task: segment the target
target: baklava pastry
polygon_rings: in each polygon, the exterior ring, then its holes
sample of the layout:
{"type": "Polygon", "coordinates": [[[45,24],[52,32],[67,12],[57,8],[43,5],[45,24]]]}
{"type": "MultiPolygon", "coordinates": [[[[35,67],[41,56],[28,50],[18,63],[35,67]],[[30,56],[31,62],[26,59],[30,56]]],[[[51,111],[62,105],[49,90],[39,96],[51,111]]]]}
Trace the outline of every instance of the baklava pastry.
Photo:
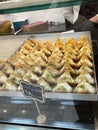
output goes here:
{"type": "Polygon", "coordinates": [[[16,52],[15,55],[18,55],[16,56],[22,59],[26,58],[25,57],[25,56],[22,52],[18,51],[20,52],[16,52]]]}
{"type": "Polygon", "coordinates": [[[28,55],[29,54],[29,50],[28,50],[25,48],[23,47],[25,46],[21,47],[20,52],[21,53],[25,54],[23,55],[28,55]]]}
{"type": "Polygon", "coordinates": [[[91,76],[88,72],[89,71],[83,70],[82,71],[78,77],[77,75],[76,81],[75,79],[76,83],[79,83],[84,79],[88,80],[86,81],[89,82],[90,84],[94,84],[95,80],[94,82],[94,77],[91,76]]]}
{"type": "Polygon", "coordinates": [[[70,37],[70,38],[67,39],[65,43],[66,46],[70,46],[74,45],[75,46],[77,42],[76,43],[75,39],[70,37]]]}
{"type": "Polygon", "coordinates": [[[25,64],[23,59],[20,58],[16,56],[11,57],[8,61],[8,63],[9,63],[13,66],[23,64],[25,64]]]}
{"type": "Polygon", "coordinates": [[[63,59],[57,56],[51,56],[48,61],[48,65],[58,70],[62,68],[64,64],[64,60],[61,60],[63,59]]]}
{"type": "Polygon", "coordinates": [[[59,76],[60,74],[60,72],[56,69],[52,68],[54,67],[47,66],[48,73],[49,72],[50,72],[53,78],[54,77],[55,78],[59,76]]]}
{"type": "Polygon", "coordinates": [[[64,55],[64,59],[68,58],[69,59],[74,59],[72,60],[76,61],[77,57],[74,53],[70,52],[66,52],[65,57],[64,55]]]}
{"type": "Polygon", "coordinates": [[[42,78],[40,78],[37,83],[42,86],[45,92],[49,92],[53,90],[52,89],[48,83],[42,78]]]}
{"type": "Polygon", "coordinates": [[[25,75],[24,74],[23,80],[27,81],[27,80],[35,83],[36,82],[38,81],[39,77],[36,75],[30,70],[29,69],[25,75]]]}
{"type": "Polygon", "coordinates": [[[17,74],[21,77],[23,77],[26,73],[27,71],[25,67],[21,68],[22,67],[15,69],[14,73],[17,74]]]}
{"type": "Polygon", "coordinates": [[[46,48],[44,47],[43,46],[42,50],[45,54],[47,57],[51,56],[51,54],[52,52],[46,48]]]}
{"type": "Polygon", "coordinates": [[[84,64],[86,62],[89,68],[90,66],[92,68],[93,67],[93,63],[88,59],[87,55],[83,55],[79,61],[78,60],[77,66],[79,67],[83,66],[81,65],[84,64]]]}
{"type": "Polygon", "coordinates": [[[54,47],[50,41],[46,41],[42,44],[42,48],[46,48],[48,50],[52,53],[52,52],[54,49],[54,47]]]}
{"type": "Polygon", "coordinates": [[[67,83],[73,85],[75,84],[75,81],[72,77],[69,71],[65,71],[58,79],[59,80],[63,80],[67,83]]]}
{"type": "Polygon", "coordinates": [[[47,64],[40,56],[38,57],[36,57],[35,62],[37,64],[41,67],[44,68],[48,65],[47,64]]]}
{"type": "Polygon", "coordinates": [[[70,53],[76,55],[77,55],[77,51],[70,47],[67,47],[66,49],[65,56],[67,52],[67,54],[70,53]]]}
{"type": "Polygon", "coordinates": [[[80,58],[84,55],[86,55],[89,60],[93,61],[93,57],[92,54],[88,53],[87,52],[87,48],[84,53],[83,51],[82,53],[80,52],[77,56],[77,60],[82,59],[80,58]]]}
{"type": "Polygon", "coordinates": [[[55,78],[53,78],[51,73],[46,69],[43,74],[42,76],[44,80],[50,84],[56,84],[56,82],[55,78]]]}
{"type": "Polygon", "coordinates": [[[14,91],[18,90],[18,86],[12,81],[9,79],[3,84],[2,89],[3,90],[9,90],[14,91]]]}
{"type": "Polygon", "coordinates": [[[88,93],[88,94],[92,93],[92,94],[96,93],[96,89],[90,84],[87,82],[83,82],[79,83],[74,89],[74,92],[77,93],[88,93]]]}
{"type": "Polygon", "coordinates": [[[66,62],[62,68],[61,67],[60,74],[62,74],[67,71],[71,73],[69,74],[75,75],[77,70],[74,68],[73,70],[72,66],[67,63],[66,62]]]}
{"type": "Polygon", "coordinates": [[[81,35],[80,38],[79,38],[77,43],[80,44],[84,45],[89,43],[88,39],[83,35],[81,35]]]}
{"type": "Polygon", "coordinates": [[[19,74],[15,73],[14,73],[10,75],[9,79],[15,83],[15,84],[19,85],[20,81],[21,79],[22,81],[22,78],[19,74]]]}
{"type": "Polygon", "coordinates": [[[25,49],[29,51],[32,50],[33,46],[32,48],[31,43],[29,40],[26,40],[24,45],[23,45],[25,49]]]}
{"type": "Polygon", "coordinates": [[[53,88],[53,92],[58,92],[63,93],[67,92],[65,93],[69,92],[68,93],[73,91],[72,87],[67,83],[63,80],[59,80],[59,81],[55,87],[53,88]]]}
{"type": "Polygon", "coordinates": [[[64,45],[63,41],[58,37],[58,39],[57,37],[54,43],[55,47],[62,46],[64,45]]]}
{"type": "Polygon", "coordinates": [[[40,54],[41,58],[47,63],[48,62],[48,58],[43,51],[42,49],[40,52],[40,54]]]}
{"type": "Polygon", "coordinates": [[[26,56],[24,60],[25,63],[31,67],[33,66],[33,60],[28,56],[26,56]]]}
{"type": "Polygon", "coordinates": [[[77,68],[77,64],[75,63],[73,59],[69,58],[64,58],[65,65],[68,64],[74,68],[77,68]]]}
{"type": "Polygon", "coordinates": [[[41,49],[41,43],[35,39],[33,38],[28,39],[30,40],[30,42],[31,46],[38,50],[41,49]]]}
{"type": "Polygon", "coordinates": [[[34,64],[32,67],[32,69],[33,73],[39,76],[42,75],[43,71],[40,65],[38,64],[34,64]]]}
{"type": "Polygon", "coordinates": [[[5,63],[2,70],[5,74],[9,75],[9,74],[13,73],[14,69],[13,68],[9,63],[5,63]]]}
{"type": "Polygon", "coordinates": [[[6,82],[7,81],[7,77],[1,70],[0,73],[0,84],[2,84],[6,82]]]}
{"type": "Polygon", "coordinates": [[[52,53],[51,55],[55,55],[61,57],[61,59],[64,55],[59,48],[56,47],[52,53]]]}
{"type": "Polygon", "coordinates": [[[78,69],[77,68],[76,74],[79,75],[82,71],[86,71],[91,75],[95,74],[94,73],[94,70],[88,66],[89,65],[85,62],[86,63],[83,63],[81,67],[78,69]]]}
{"type": "Polygon", "coordinates": [[[59,45],[58,47],[62,54],[64,54],[66,50],[66,47],[63,45],[59,45]]]}

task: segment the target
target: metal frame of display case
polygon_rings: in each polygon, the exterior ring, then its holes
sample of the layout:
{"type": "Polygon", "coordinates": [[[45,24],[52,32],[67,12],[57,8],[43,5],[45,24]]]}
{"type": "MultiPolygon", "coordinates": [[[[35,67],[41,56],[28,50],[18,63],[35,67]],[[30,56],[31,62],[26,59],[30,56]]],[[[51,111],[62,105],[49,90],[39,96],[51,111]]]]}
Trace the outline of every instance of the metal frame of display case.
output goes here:
{"type": "MultiPolygon", "coordinates": [[[[51,3],[48,3],[44,2],[43,4],[39,3],[40,4],[36,3],[38,4],[35,3],[34,5],[28,4],[28,6],[18,6],[16,5],[15,7],[11,8],[6,8],[0,9],[0,14],[7,14],[11,13],[24,12],[28,11],[41,10],[50,8],[51,3]]],[[[60,0],[57,0],[53,3],[52,4],[51,8],[56,8],[69,6],[73,5],[77,5],[81,3],[81,1],[82,0],[64,0],[60,2],[60,0]]],[[[12,99],[8,97],[8,101],[7,98],[6,100],[7,96],[6,96],[2,98],[1,96],[0,100],[0,104],[3,104],[5,107],[6,105],[10,106],[9,102],[11,102],[13,104],[18,104],[15,102],[19,102],[17,103],[21,104],[21,100],[23,100],[23,99],[19,98],[21,99],[17,99],[17,97],[13,98],[12,96],[12,99]],[[14,103],[12,102],[10,101],[14,101],[14,103]]],[[[85,3],[92,3],[97,2],[97,0],[93,0],[90,2],[88,1],[90,0],[84,0],[82,1],[85,5],[85,3]]],[[[0,121],[2,123],[9,123],[9,121],[0,121]]],[[[70,105],[70,102],[62,101],[64,103],[68,105],[68,102],[70,105]]],[[[80,125],[81,129],[82,130],[84,128],[83,125],[80,125]]],[[[95,94],[93,98],[91,96],[91,99],[95,99],[95,94]]],[[[57,122],[59,126],[57,127],[60,128],[60,126],[59,122],[57,122]]],[[[3,91],[1,95],[4,96],[4,95],[3,91]]],[[[63,125],[67,125],[68,124],[64,124],[62,123],[63,126],[66,127],[63,125]]],[[[26,101],[30,103],[30,100],[28,100],[26,101]]],[[[79,125],[77,125],[78,130],[79,129],[79,125]]],[[[82,102],[82,104],[86,105],[86,104],[82,102]]],[[[73,128],[72,124],[70,128],[73,128]]],[[[86,129],[87,130],[88,126],[87,124],[86,129]]],[[[12,122],[10,123],[15,124],[15,121],[14,123],[12,122]]],[[[98,101],[98,97],[97,95],[97,99],[98,101]]],[[[55,98],[53,101],[55,102],[55,98]]],[[[26,104],[25,100],[25,98],[24,101],[26,104]]],[[[78,97],[78,96],[79,95],[75,96],[78,97]]],[[[6,113],[5,116],[6,118],[6,113]]],[[[29,128],[28,125],[27,127],[29,128]]],[[[11,114],[10,115],[11,117],[11,114]]],[[[92,127],[92,124],[91,125],[92,127]]],[[[7,126],[8,128],[8,125],[7,126]]],[[[23,126],[22,127],[23,129],[23,126]]]]}
{"type": "Polygon", "coordinates": [[[20,0],[17,1],[10,0],[3,2],[0,3],[1,8],[0,6],[0,14],[7,14],[11,13],[24,12],[37,10],[41,10],[53,8],[57,8],[69,6],[82,4],[80,3],[82,2],[83,4],[90,3],[90,4],[93,3],[97,2],[97,0],[90,1],[88,0],[81,0],[83,1],[79,0],[59,0],[61,1],[57,0],[54,1],[50,0],[41,0],[40,2],[32,0],[29,1],[31,2],[23,0],[18,1],[20,0]]]}

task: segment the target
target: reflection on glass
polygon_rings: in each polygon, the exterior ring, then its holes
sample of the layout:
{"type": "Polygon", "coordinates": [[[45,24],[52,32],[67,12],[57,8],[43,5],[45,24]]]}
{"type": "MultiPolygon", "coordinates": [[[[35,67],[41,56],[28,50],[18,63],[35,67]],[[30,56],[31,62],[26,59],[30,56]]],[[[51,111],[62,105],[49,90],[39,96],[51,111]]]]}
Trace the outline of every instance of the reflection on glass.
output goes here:
{"type": "Polygon", "coordinates": [[[3,113],[7,113],[7,109],[3,109],[3,113]]]}

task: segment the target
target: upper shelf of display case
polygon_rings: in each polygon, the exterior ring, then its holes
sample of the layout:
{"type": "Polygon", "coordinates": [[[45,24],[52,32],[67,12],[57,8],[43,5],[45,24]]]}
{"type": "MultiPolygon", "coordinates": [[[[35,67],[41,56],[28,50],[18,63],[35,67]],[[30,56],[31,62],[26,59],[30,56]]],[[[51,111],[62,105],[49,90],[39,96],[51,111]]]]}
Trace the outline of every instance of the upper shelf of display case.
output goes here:
{"type": "Polygon", "coordinates": [[[81,2],[85,4],[86,3],[93,3],[98,1],[96,0],[2,0],[2,2],[0,2],[0,14],[7,14],[12,13],[23,12],[36,10],[40,10],[52,8],[56,8],[69,6],[81,4],[81,2]]]}

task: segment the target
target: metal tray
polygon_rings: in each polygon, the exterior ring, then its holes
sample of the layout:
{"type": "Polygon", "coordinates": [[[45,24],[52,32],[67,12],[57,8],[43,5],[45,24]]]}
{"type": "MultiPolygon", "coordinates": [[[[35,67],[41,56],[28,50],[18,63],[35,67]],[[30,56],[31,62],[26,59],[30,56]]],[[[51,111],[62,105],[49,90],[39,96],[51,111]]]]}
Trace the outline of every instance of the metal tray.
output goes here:
{"type": "MultiPolygon", "coordinates": [[[[86,94],[70,93],[61,93],[49,92],[45,92],[45,98],[51,99],[64,100],[73,100],[88,101],[97,101],[97,93],[95,94],[86,94]]],[[[71,33],[61,32],[63,33],[59,33],[43,34],[34,34],[30,37],[32,37],[42,42],[46,40],[47,38],[47,40],[54,41],[54,40],[56,37],[60,37],[62,40],[66,40],[68,37],[72,37],[76,39],[76,40],[80,38],[79,37],[82,35],[85,35],[86,37],[89,41],[91,44],[91,39],[90,32],[79,32],[71,33]]],[[[25,99],[27,97],[24,97],[21,91],[0,91],[0,96],[10,97],[14,97],[21,98],[25,99]]],[[[96,90],[98,89],[97,86],[96,76],[95,67],[95,63],[94,66],[94,70],[95,82],[96,90]]]]}

